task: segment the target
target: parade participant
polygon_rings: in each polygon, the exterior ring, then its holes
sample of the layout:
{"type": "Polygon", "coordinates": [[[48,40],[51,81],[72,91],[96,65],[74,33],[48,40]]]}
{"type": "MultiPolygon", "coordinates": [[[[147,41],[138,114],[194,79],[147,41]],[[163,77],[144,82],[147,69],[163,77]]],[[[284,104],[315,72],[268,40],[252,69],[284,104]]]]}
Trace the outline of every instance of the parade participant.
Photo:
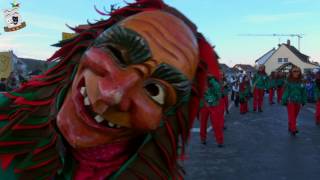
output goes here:
{"type": "Polygon", "coordinates": [[[306,84],[304,85],[306,85],[307,95],[307,102],[314,102],[315,97],[313,96],[315,96],[314,93],[315,85],[312,79],[312,77],[308,77],[306,80],[306,84]]]}
{"type": "Polygon", "coordinates": [[[232,89],[234,92],[234,97],[235,95],[234,100],[235,107],[238,107],[239,105],[239,80],[238,80],[233,84],[232,89]]]}
{"type": "Polygon", "coordinates": [[[116,9],[107,14],[110,18],[72,29],[78,34],[73,38],[59,43],[60,48],[49,60],[56,62],[55,66],[47,70],[44,74],[34,77],[14,91],[0,94],[0,179],[51,179],[72,179],[76,180],[115,179],[123,180],[146,179],[183,179],[183,173],[177,159],[182,156],[191,126],[190,122],[194,119],[199,106],[200,98],[204,96],[204,84],[202,80],[207,79],[207,74],[219,74],[218,62],[212,47],[201,34],[197,32],[196,26],[179,12],[165,4],[160,0],[138,0],[122,8],[116,9]]]}
{"type": "Polygon", "coordinates": [[[260,112],[264,111],[262,110],[264,95],[264,91],[267,87],[268,83],[268,77],[265,71],[265,67],[264,65],[260,65],[257,73],[254,75],[253,80],[253,111],[255,111],[258,109],[259,113],[260,112]]]}
{"type": "Polygon", "coordinates": [[[223,90],[222,92],[222,96],[224,103],[223,102],[224,106],[224,109],[227,114],[229,114],[229,108],[228,110],[229,104],[229,84],[225,75],[224,72],[221,71],[223,79],[222,80],[222,86],[223,90]]]}
{"type": "Polygon", "coordinates": [[[281,102],[282,96],[284,91],[285,77],[284,73],[280,71],[276,73],[276,78],[277,76],[276,82],[277,90],[276,88],[277,92],[277,101],[279,105],[281,102]]]}
{"type": "Polygon", "coordinates": [[[288,114],[288,123],[289,129],[288,127],[289,133],[290,131],[292,135],[296,135],[298,132],[296,125],[297,119],[301,106],[301,105],[305,105],[307,101],[307,96],[305,86],[302,77],[301,69],[294,65],[290,71],[289,76],[285,85],[284,92],[282,99],[282,104],[287,106],[288,114]]]}
{"type": "Polygon", "coordinates": [[[270,105],[274,104],[274,101],[273,100],[276,87],[276,72],[274,71],[272,72],[271,73],[271,74],[269,78],[268,86],[269,92],[269,101],[270,105]]]}
{"type": "Polygon", "coordinates": [[[208,87],[206,91],[205,96],[204,107],[206,107],[200,114],[200,132],[201,142],[206,145],[207,128],[208,116],[210,116],[211,124],[213,128],[215,138],[218,145],[218,147],[223,147],[223,143],[224,141],[223,137],[224,119],[224,113],[223,109],[224,105],[224,101],[222,97],[221,86],[219,82],[218,78],[211,76],[208,80],[208,87]]]}
{"type": "Polygon", "coordinates": [[[316,104],[316,111],[315,115],[316,125],[320,125],[320,72],[319,70],[316,74],[315,79],[315,85],[314,92],[316,104]]]}
{"type": "Polygon", "coordinates": [[[250,89],[250,85],[249,78],[246,76],[245,75],[242,79],[242,82],[240,84],[240,89],[239,87],[240,91],[239,93],[240,103],[240,114],[244,114],[248,112],[249,111],[248,108],[248,101],[250,94],[249,95],[250,89]]]}
{"type": "Polygon", "coordinates": [[[232,87],[233,87],[237,80],[236,79],[234,76],[231,76],[231,83],[230,81],[231,87],[231,101],[234,101],[235,97],[235,92],[234,92],[232,87]]]}

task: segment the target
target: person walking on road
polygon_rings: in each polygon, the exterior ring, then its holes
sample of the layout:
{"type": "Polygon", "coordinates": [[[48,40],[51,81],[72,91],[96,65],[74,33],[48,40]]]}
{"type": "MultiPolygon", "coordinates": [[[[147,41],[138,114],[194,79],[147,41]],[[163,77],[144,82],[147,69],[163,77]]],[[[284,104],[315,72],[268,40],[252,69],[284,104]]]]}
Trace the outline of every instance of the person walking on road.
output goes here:
{"type": "Polygon", "coordinates": [[[208,117],[210,116],[211,123],[213,127],[214,133],[218,147],[223,147],[224,140],[223,136],[224,116],[224,112],[222,107],[224,107],[222,96],[221,87],[221,85],[218,80],[211,76],[208,81],[208,87],[204,97],[205,99],[203,106],[203,107],[200,112],[200,136],[202,144],[206,144],[207,128],[208,117]]]}
{"type": "Polygon", "coordinates": [[[276,87],[276,72],[272,71],[274,72],[271,72],[271,73],[268,84],[269,94],[269,103],[270,105],[274,104],[273,98],[274,100],[274,95],[276,87]]]}
{"type": "Polygon", "coordinates": [[[289,73],[289,76],[285,85],[284,92],[282,99],[282,104],[287,106],[288,114],[288,125],[289,127],[288,130],[294,137],[298,132],[296,125],[297,119],[301,106],[305,105],[307,101],[307,94],[305,86],[302,77],[301,69],[297,66],[293,66],[289,73]]]}
{"type": "Polygon", "coordinates": [[[264,91],[267,87],[268,83],[268,77],[265,71],[265,67],[264,65],[260,65],[257,73],[254,75],[253,80],[253,111],[255,111],[258,109],[259,113],[260,112],[264,111],[262,109],[264,95],[264,91]]]}
{"type": "Polygon", "coordinates": [[[316,111],[315,115],[316,125],[320,126],[320,72],[319,70],[316,74],[315,79],[316,77],[315,82],[314,92],[316,104],[316,111]]]}
{"type": "Polygon", "coordinates": [[[240,97],[240,114],[244,114],[248,112],[249,111],[248,108],[248,101],[250,93],[250,84],[249,80],[247,76],[244,76],[241,83],[240,84],[239,99],[240,97]]]}
{"type": "Polygon", "coordinates": [[[221,71],[222,75],[222,87],[223,89],[222,96],[224,103],[224,109],[227,114],[229,114],[229,108],[228,110],[229,104],[229,84],[226,77],[225,78],[225,74],[222,72],[221,71]]]}
{"type": "Polygon", "coordinates": [[[232,89],[233,93],[234,91],[234,101],[235,107],[238,107],[239,105],[239,81],[238,80],[233,84],[232,89]]]}

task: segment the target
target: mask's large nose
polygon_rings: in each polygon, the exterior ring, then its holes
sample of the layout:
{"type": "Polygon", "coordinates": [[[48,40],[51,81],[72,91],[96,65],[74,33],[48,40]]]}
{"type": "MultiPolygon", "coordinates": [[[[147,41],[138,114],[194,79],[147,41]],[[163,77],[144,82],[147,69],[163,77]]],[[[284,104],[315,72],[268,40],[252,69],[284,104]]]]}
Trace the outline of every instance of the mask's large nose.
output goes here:
{"type": "Polygon", "coordinates": [[[100,54],[99,50],[93,50],[97,52],[90,57],[93,62],[100,58],[100,62],[99,66],[103,67],[104,71],[103,76],[96,76],[92,75],[86,76],[86,83],[97,87],[88,92],[94,94],[89,96],[92,101],[92,108],[98,113],[103,115],[110,121],[114,123],[131,127],[148,130],[157,128],[161,119],[162,113],[162,108],[151,99],[144,88],[144,84],[146,79],[150,78],[152,71],[156,66],[155,62],[151,61],[145,64],[135,65],[131,65],[125,68],[120,68],[108,54],[100,54]],[[98,57],[96,53],[102,55],[98,57]]]}

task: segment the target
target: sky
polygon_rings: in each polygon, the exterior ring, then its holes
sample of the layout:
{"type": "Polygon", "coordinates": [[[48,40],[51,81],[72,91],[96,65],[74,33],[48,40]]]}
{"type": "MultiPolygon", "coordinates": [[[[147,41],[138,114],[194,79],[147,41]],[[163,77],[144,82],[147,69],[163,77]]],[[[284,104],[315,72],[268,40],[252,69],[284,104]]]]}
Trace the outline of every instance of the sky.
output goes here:
{"type": "MultiPolygon", "coordinates": [[[[198,27],[200,33],[201,31],[216,48],[217,52],[221,58],[220,62],[232,66],[239,63],[244,64],[254,64],[254,61],[273,48],[278,46],[279,43],[285,43],[289,38],[293,45],[298,47],[298,41],[296,37],[250,36],[240,36],[244,34],[305,34],[301,40],[301,52],[309,56],[312,61],[320,62],[320,0],[228,0],[224,1],[218,0],[165,0],[166,3],[178,9],[194,22],[198,27]]],[[[1,12],[0,19],[0,51],[12,50],[20,57],[24,57],[40,59],[44,60],[50,57],[58,48],[50,46],[61,40],[61,32],[73,32],[65,25],[75,26],[82,24],[86,24],[87,20],[93,22],[102,18],[107,18],[100,15],[94,10],[95,4],[98,9],[109,9],[111,4],[124,5],[123,0],[56,0],[52,1],[46,0],[17,0],[20,4],[20,13],[23,19],[26,23],[27,27],[19,31],[7,33],[3,31],[5,23],[1,10],[10,8],[13,0],[0,0],[0,8],[1,12]]],[[[134,0],[127,0],[128,3],[134,0]]]]}

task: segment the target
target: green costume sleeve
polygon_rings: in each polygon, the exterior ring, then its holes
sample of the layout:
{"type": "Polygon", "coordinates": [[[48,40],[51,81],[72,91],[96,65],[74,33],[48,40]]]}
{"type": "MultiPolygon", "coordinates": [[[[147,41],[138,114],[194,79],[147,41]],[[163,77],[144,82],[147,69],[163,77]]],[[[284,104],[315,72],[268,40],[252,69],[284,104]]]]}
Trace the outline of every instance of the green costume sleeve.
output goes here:
{"type": "Polygon", "coordinates": [[[276,80],[274,79],[269,79],[268,84],[268,89],[271,89],[276,87],[276,80]]]}
{"type": "Polygon", "coordinates": [[[284,80],[282,79],[277,79],[276,82],[276,86],[278,87],[282,87],[284,83],[284,80]]]}
{"type": "Polygon", "coordinates": [[[221,86],[216,80],[212,79],[209,82],[209,87],[205,94],[205,99],[208,105],[210,106],[214,106],[218,105],[220,98],[222,97],[221,86]]]}
{"type": "Polygon", "coordinates": [[[319,101],[320,95],[320,89],[316,86],[314,87],[315,101],[319,101]]]}
{"type": "Polygon", "coordinates": [[[240,91],[239,94],[240,103],[241,101],[242,103],[245,99],[245,92],[240,91]]]}
{"type": "Polygon", "coordinates": [[[200,109],[204,107],[204,100],[202,99],[200,100],[199,109],[200,109]]]}
{"type": "Polygon", "coordinates": [[[269,89],[268,90],[272,88],[272,80],[270,78],[267,82],[267,88],[265,89],[269,89]]]}
{"type": "Polygon", "coordinates": [[[0,107],[4,107],[8,106],[10,102],[9,98],[8,98],[2,93],[0,93],[0,107]]]}
{"type": "Polygon", "coordinates": [[[270,88],[267,86],[269,86],[269,82],[272,80],[267,76],[265,76],[264,85],[265,89],[266,89],[270,88]]]}
{"type": "Polygon", "coordinates": [[[0,179],[3,180],[1,179],[6,180],[16,180],[18,179],[15,174],[14,172],[14,168],[11,164],[10,168],[9,166],[8,169],[7,168],[5,172],[1,167],[0,165],[0,179]]]}
{"type": "Polygon", "coordinates": [[[239,94],[239,99],[240,103],[242,103],[246,101],[246,98],[245,93],[241,92],[239,94]]]}
{"type": "Polygon", "coordinates": [[[284,88],[284,92],[282,98],[282,105],[287,105],[288,101],[287,103],[290,89],[288,84],[286,84],[284,88]]]}
{"type": "Polygon", "coordinates": [[[257,79],[257,75],[256,73],[253,77],[253,79],[252,79],[254,83],[255,83],[257,79]]]}

